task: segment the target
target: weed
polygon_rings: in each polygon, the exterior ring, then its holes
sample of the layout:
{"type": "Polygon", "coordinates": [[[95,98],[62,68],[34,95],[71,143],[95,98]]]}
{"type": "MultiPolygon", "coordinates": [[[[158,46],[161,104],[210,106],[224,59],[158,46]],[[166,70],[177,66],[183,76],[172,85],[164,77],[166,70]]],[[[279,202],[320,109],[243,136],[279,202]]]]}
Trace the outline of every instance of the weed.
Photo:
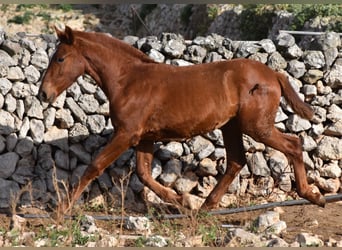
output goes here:
{"type": "Polygon", "coordinates": [[[68,12],[72,10],[73,8],[74,7],[70,4],[59,4],[57,8],[58,9],[62,10],[64,12],[68,12]]]}
{"type": "Polygon", "coordinates": [[[19,15],[15,16],[7,21],[9,22],[7,23],[23,24],[27,24],[31,21],[33,16],[34,16],[34,13],[30,11],[26,11],[23,15],[19,15]]]}

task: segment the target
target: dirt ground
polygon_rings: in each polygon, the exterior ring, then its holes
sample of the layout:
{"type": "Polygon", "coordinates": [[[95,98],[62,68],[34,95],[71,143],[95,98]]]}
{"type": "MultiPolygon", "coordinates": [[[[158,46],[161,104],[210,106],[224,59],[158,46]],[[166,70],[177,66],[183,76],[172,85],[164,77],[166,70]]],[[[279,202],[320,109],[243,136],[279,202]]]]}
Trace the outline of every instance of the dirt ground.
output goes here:
{"type": "MultiPolygon", "coordinates": [[[[318,236],[324,242],[328,242],[330,238],[338,241],[342,240],[342,201],[339,202],[329,203],[323,208],[313,205],[299,205],[276,208],[280,213],[280,219],[286,222],[287,230],[278,235],[288,243],[293,243],[297,235],[302,232],[311,233],[318,236]]],[[[185,235],[193,236],[198,234],[198,229],[201,224],[215,224],[219,228],[223,225],[233,225],[239,227],[243,227],[256,220],[259,215],[271,209],[265,209],[249,212],[244,212],[226,215],[219,215],[209,218],[200,217],[195,218],[187,218],[164,221],[156,219],[152,219],[155,229],[151,232],[166,237],[170,237],[172,233],[168,234],[169,228],[176,228],[185,235]]],[[[107,230],[114,235],[120,234],[134,236],[134,232],[124,231],[120,231],[120,221],[112,221],[96,220],[97,227],[107,230]]],[[[27,226],[24,231],[31,231],[39,233],[42,228],[46,228],[54,222],[48,218],[38,219],[27,219],[27,226]]],[[[0,214],[0,227],[1,231],[10,231],[11,217],[4,214],[0,214]]],[[[217,238],[225,234],[227,230],[222,228],[221,232],[217,232],[217,238]]],[[[143,216],[147,214],[128,214],[127,212],[126,216],[132,215],[137,216],[143,216]]],[[[96,215],[104,215],[100,212],[95,212],[96,215]]],[[[38,212],[38,210],[34,211],[31,210],[30,213],[38,212]]],[[[116,214],[115,215],[120,216],[120,213],[116,214]]]]}

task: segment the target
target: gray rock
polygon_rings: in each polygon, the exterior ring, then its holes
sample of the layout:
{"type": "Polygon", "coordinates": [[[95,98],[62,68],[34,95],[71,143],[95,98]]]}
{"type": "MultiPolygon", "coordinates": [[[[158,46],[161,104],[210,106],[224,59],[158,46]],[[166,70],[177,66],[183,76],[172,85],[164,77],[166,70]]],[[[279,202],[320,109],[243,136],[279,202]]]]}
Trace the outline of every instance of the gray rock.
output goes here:
{"type": "Polygon", "coordinates": [[[43,113],[44,119],[44,124],[46,128],[48,128],[52,126],[53,125],[54,125],[56,110],[55,108],[51,107],[47,108],[43,113]]]}
{"type": "Polygon", "coordinates": [[[9,67],[9,69],[7,75],[7,79],[11,80],[12,81],[23,81],[25,78],[25,76],[23,72],[20,67],[16,66],[12,66],[14,67],[9,67]]]}
{"type": "Polygon", "coordinates": [[[296,60],[290,60],[288,64],[288,69],[287,69],[290,74],[292,74],[293,77],[298,78],[302,77],[305,73],[306,71],[305,64],[303,62],[296,60]]]}
{"type": "Polygon", "coordinates": [[[241,57],[246,58],[250,55],[257,53],[260,50],[261,46],[255,43],[246,41],[248,42],[241,42],[238,48],[236,53],[236,57],[241,57]]]}
{"type": "Polygon", "coordinates": [[[15,131],[14,117],[8,112],[3,110],[0,110],[0,134],[4,135],[8,135],[15,131]]]}
{"type": "Polygon", "coordinates": [[[81,76],[77,78],[77,82],[81,90],[84,94],[83,96],[84,100],[82,99],[80,99],[81,103],[82,101],[87,102],[93,102],[92,94],[93,95],[96,91],[98,86],[88,80],[85,80],[88,78],[81,76]],[[92,96],[88,96],[89,93],[92,96]]]}
{"type": "Polygon", "coordinates": [[[30,129],[30,121],[28,117],[26,116],[23,120],[22,125],[19,132],[19,138],[25,138],[27,136],[30,129]]]}
{"type": "Polygon", "coordinates": [[[302,57],[303,53],[302,49],[296,44],[295,44],[292,46],[287,48],[286,53],[287,56],[291,58],[298,58],[302,57]]]}
{"type": "Polygon", "coordinates": [[[327,84],[329,86],[333,88],[341,88],[342,84],[342,61],[341,59],[337,61],[336,62],[332,67],[331,69],[327,71],[324,75],[324,80],[327,84]]]}
{"type": "Polygon", "coordinates": [[[146,217],[137,217],[129,216],[125,223],[125,228],[128,230],[130,230],[141,233],[146,233],[150,232],[151,228],[151,224],[148,218],[146,217]]]}
{"type": "Polygon", "coordinates": [[[14,97],[19,98],[24,98],[29,96],[33,94],[31,88],[29,84],[26,84],[22,82],[17,82],[13,83],[11,92],[14,97]]]}
{"type": "Polygon", "coordinates": [[[287,63],[286,61],[279,52],[275,51],[269,56],[267,64],[269,67],[275,70],[285,69],[287,67],[287,63]]]}
{"type": "Polygon", "coordinates": [[[200,176],[207,176],[212,175],[210,176],[215,176],[219,173],[218,172],[216,168],[216,162],[208,158],[205,158],[200,161],[200,162],[197,169],[196,168],[196,173],[200,176]]]}
{"type": "Polygon", "coordinates": [[[324,132],[324,134],[330,136],[334,136],[338,137],[339,135],[341,138],[342,134],[342,120],[339,120],[330,125],[328,125],[324,132]]]}
{"type": "Polygon", "coordinates": [[[303,134],[299,137],[302,139],[303,150],[306,151],[310,152],[311,151],[317,148],[317,144],[315,140],[311,137],[305,134],[303,134]]]}
{"type": "Polygon", "coordinates": [[[62,150],[57,150],[55,153],[54,157],[56,166],[59,168],[67,170],[70,170],[69,164],[70,160],[69,155],[67,152],[63,152],[62,150]]]}
{"type": "Polygon", "coordinates": [[[204,62],[207,63],[219,61],[222,61],[222,55],[218,54],[220,53],[214,52],[209,52],[206,56],[204,62]]]}
{"type": "Polygon", "coordinates": [[[160,160],[156,158],[153,158],[152,165],[152,172],[151,174],[153,179],[157,179],[160,175],[162,172],[162,165],[160,160]]]}
{"type": "Polygon", "coordinates": [[[115,162],[117,166],[122,167],[123,167],[128,160],[133,156],[135,151],[133,150],[135,149],[131,148],[127,150],[119,156],[119,157],[115,162]]]}
{"type": "Polygon", "coordinates": [[[339,138],[327,136],[326,137],[325,135],[319,143],[317,148],[316,153],[318,157],[323,159],[324,160],[337,160],[342,159],[342,142],[339,138]]]}
{"type": "Polygon", "coordinates": [[[340,46],[341,46],[341,41],[340,36],[338,33],[334,32],[326,32],[320,36],[318,40],[318,44],[321,46],[322,50],[326,50],[330,48],[336,48],[340,46]]]}
{"type": "MultiPolygon", "coordinates": [[[[228,239],[231,241],[235,240],[235,244],[237,243],[239,244],[238,246],[248,247],[252,247],[261,246],[261,242],[260,238],[256,235],[252,233],[248,232],[243,229],[239,228],[237,228],[229,231],[227,235],[228,239]]],[[[236,245],[233,245],[234,246],[236,247],[236,245]]],[[[229,242],[228,245],[229,247],[229,242]]]]}
{"type": "Polygon", "coordinates": [[[280,220],[280,216],[278,212],[272,211],[268,211],[258,216],[256,225],[259,232],[262,232],[269,228],[271,226],[279,222],[280,220]]]}
{"type": "Polygon", "coordinates": [[[166,186],[170,186],[173,185],[177,178],[179,178],[181,175],[182,165],[179,159],[170,159],[163,167],[163,171],[161,175],[159,177],[160,182],[164,185],[166,186]]]}
{"type": "Polygon", "coordinates": [[[288,116],[286,115],[281,107],[278,107],[278,108],[275,119],[275,123],[278,123],[284,121],[288,119],[288,116]]]}
{"type": "Polygon", "coordinates": [[[305,74],[303,78],[304,80],[305,81],[310,84],[314,84],[319,80],[323,78],[323,71],[316,69],[309,69],[305,74]]]}
{"type": "Polygon", "coordinates": [[[295,114],[294,115],[290,115],[289,118],[286,123],[286,127],[292,132],[298,132],[307,130],[311,128],[311,124],[308,120],[304,119],[299,116],[295,114]]]}
{"type": "Polygon", "coordinates": [[[0,134],[0,153],[2,153],[6,148],[6,139],[2,136],[0,134]]]}
{"type": "Polygon", "coordinates": [[[216,145],[220,146],[224,146],[222,131],[219,129],[214,129],[214,130],[203,135],[206,138],[212,141],[213,143],[214,141],[216,145]]]}
{"type": "Polygon", "coordinates": [[[198,178],[196,174],[194,172],[190,172],[190,171],[182,175],[182,177],[178,178],[175,183],[175,188],[177,192],[177,193],[181,194],[188,193],[197,186],[198,182],[198,178]]]}
{"type": "Polygon", "coordinates": [[[316,235],[315,235],[308,233],[301,233],[297,235],[295,240],[299,243],[301,247],[314,247],[312,246],[318,247],[322,247],[324,244],[322,240],[316,235]]]}
{"type": "Polygon", "coordinates": [[[324,166],[318,169],[320,176],[324,177],[333,178],[339,178],[341,176],[342,170],[338,165],[337,161],[333,161],[329,163],[324,165],[324,166]]]}
{"type": "Polygon", "coordinates": [[[207,51],[204,48],[197,45],[191,45],[185,50],[184,57],[185,60],[190,61],[196,64],[202,63],[204,59],[206,56],[207,51]]]}
{"type": "Polygon", "coordinates": [[[293,46],[295,43],[295,39],[292,35],[288,33],[283,32],[279,34],[276,39],[277,43],[278,46],[287,48],[293,46]]]}
{"type": "Polygon", "coordinates": [[[158,51],[154,49],[152,49],[146,54],[155,61],[161,63],[163,63],[165,59],[165,56],[163,54],[158,51]]]}
{"type": "Polygon", "coordinates": [[[16,106],[16,112],[19,119],[22,120],[24,119],[25,108],[24,101],[20,99],[18,101],[17,99],[16,106]]]}
{"type": "Polygon", "coordinates": [[[214,146],[210,141],[206,139],[201,136],[196,136],[188,141],[188,143],[187,143],[191,151],[197,155],[200,160],[205,158],[207,157],[215,151],[215,147],[214,146]]]}
{"type": "Polygon", "coordinates": [[[286,241],[281,238],[277,237],[273,238],[267,242],[266,246],[269,247],[289,247],[289,245],[286,241]]]}
{"type": "MultiPolygon", "coordinates": [[[[14,201],[13,198],[16,198],[20,191],[19,185],[15,181],[7,180],[3,179],[5,178],[0,178],[0,190],[2,190],[0,193],[0,208],[9,208],[11,203],[12,205],[14,201]]],[[[2,163],[1,161],[0,164],[2,163]]]]}
{"type": "Polygon", "coordinates": [[[17,65],[17,64],[13,58],[5,51],[4,50],[0,50],[1,65],[3,65],[8,66],[8,67],[17,65]]]}
{"type": "Polygon", "coordinates": [[[6,147],[7,151],[12,152],[14,149],[18,141],[18,137],[16,133],[12,133],[8,135],[6,139],[6,147]]]}
{"type": "Polygon", "coordinates": [[[303,92],[306,97],[312,98],[317,95],[317,90],[316,86],[312,85],[304,85],[303,88],[303,92]]]}
{"type": "Polygon", "coordinates": [[[66,105],[70,110],[74,116],[76,120],[76,121],[80,122],[84,124],[87,119],[87,115],[86,114],[83,110],[71,97],[67,97],[65,103],[66,101],[66,105]]]}
{"type": "Polygon", "coordinates": [[[268,162],[272,175],[276,180],[279,179],[281,175],[285,172],[288,167],[289,169],[289,165],[287,157],[281,152],[276,150],[273,150],[269,156],[268,162]]]}
{"type": "Polygon", "coordinates": [[[22,157],[25,157],[30,155],[34,147],[34,145],[32,139],[28,137],[22,139],[21,140],[20,138],[15,148],[15,152],[22,157]]]}
{"type": "Polygon", "coordinates": [[[253,174],[259,176],[269,176],[271,172],[263,155],[262,152],[254,152],[256,153],[248,154],[247,155],[247,163],[253,174]]]}
{"type": "Polygon", "coordinates": [[[161,38],[163,46],[163,51],[168,55],[174,58],[180,58],[183,54],[183,53],[186,48],[186,44],[185,46],[183,36],[170,33],[163,33],[161,38]]]}
{"type": "Polygon", "coordinates": [[[10,91],[12,87],[12,83],[6,78],[0,78],[0,93],[4,96],[10,91]]]}
{"type": "Polygon", "coordinates": [[[251,137],[247,135],[243,134],[243,143],[245,150],[249,152],[264,151],[265,149],[265,145],[256,141],[251,137]]]}
{"type": "Polygon", "coordinates": [[[87,94],[80,96],[78,103],[79,105],[83,110],[86,114],[91,114],[95,112],[99,107],[99,103],[98,102],[93,95],[87,94]]]}
{"type": "Polygon", "coordinates": [[[14,152],[9,152],[0,155],[0,178],[6,179],[12,175],[15,172],[16,166],[20,158],[18,154],[14,152]]]}
{"type": "Polygon", "coordinates": [[[335,178],[331,178],[327,179],[322,177],[319,177],[315,178],[315,183],[319,189],[323,190],[328,193],[337,193],[340,187],[340,183],[339,179],[335,178]]]}
{"type": "Polygon", "coordinates": [[[40,78],[40,72],[32,65],[30,65],[24,69],[24,74],[26,78],[28,83],[37,83],[40,78]]]}
{"type": "Polygon", "coordinates": [[[42,142],[44,138],[44,134],[45,130],[44,124],[41,120],[35,119],[31,119],[30,122],[30,126],[31,136],[34,142],[36,143],[40,143],[42,142]]]}
{"type": "Polygon", "coordinates": [[[36,175],[35,173],[35,169],[36,163],[32,156],[28,156],[28,157],[23,158],[18,161],[17,166],[15,171],[12,175],[11,178],[20,184],[26,185],[29,181],[31,181],[34,176],[36,175]]]}
{"type": "Polygon", "coordinates": [[[26,97],[24,102],[25,108],[26,113],[28,117],[42,119],[44,118],[43,112],[43,108],[39,100],[34,96],[30,96],[26,97]]]}
{"type": "Polygon", "coordinates": [[[44,135],[44,142],[48,144],[50,144],[56,146],[64,151],[66,151],[69,149],[68,138],[68,130],[64,129],[60,129],[55,126],[51,126],[53,127],[48,128],[44,135]]]}
{"type": "Polygon", "coordinates": [[[81,162],[85,164],[90,164],[91,162],[91,156],[85,149],[82,144],[77,143],[79,144],[74,144],[69,147],[70,152],[77,157],[80,161],[81,162]]]}
{"type": "Polygon", "coordinates": [[[15,104],[17,104],[16,99],[11,95],[13,94],[9,93],[5,96],[4,104],[5,110],[11,113],[14,113],[16,109],[17,105],[15,104]]]}
{"type": "Polygon", "coordinates": [[[308,50],[303,53],[303,60],[305,64],[309,67],[318,69],[324,67],[325,63],[325,61],[324,54],[320,51],[308,50]]]}
{"type": "Polygon", "coordinates": [[[144,184],[140,181],[139,177],[136,174],[132,174],[130,179],[129,186],[135,193],[140,193],[143,189],[144,188],[144,184]]]}
{"type": "Polygon", "coordinates": [[[87,118],[87,126],[90,132],[95,134],[99,134],[100,133],[104,130],[106,126],[106,122],[104,116],[95,114],[93,115],[89,115],[87,118]]]}
{"type": "Polygon", "coordinates": [[[337,105],[336,104],[332,104],[328,109],[327,118],[333,122],[336,122],[342,120],[342,108],[341,108],[337,105]]]}
{"type": "Polygon", "coordinates": [[[264,51],[269,54],[270,54],[276,51],[276,47],[271,39],[262,39],[259,43],[264,51]]]}
{"type": "Polygon", "coordinates": [[[10,56],[13,56],[20,53],[21,47],[19,43],[10,39],[7,39],[3,41],[2,45],[2,49],[7,52],[10,56]]]}
{"type": "Polygon", "coordinates": [[[77,143],[85,139],[89,136],[89,132],[86,126],[80,123],[75,123],[71,128],[69,131],[69,138],[72,143],[77,143]]]}
{"type": "Polygon", "coordinates": [[[40,70],[42,70],[46,69],[49,63],[49,58],[46,52],[43,48],[39,48],[32,54],[31,61],[32,65],[36,67],[40,70]]]}
{"type": "Polygon", "coordinates": [[[164,146],[163,144],[160,148],[158,152],[158,158],[161,160],[168,160],[172,158],[176,158],[180,157],[183,153],[183,148],[182,143],[178,142],[173,142],[173,141],[168,143],[164,146]]]}
{"type": "Polygon", "coordinates": [[[291,192],[292,188],[292,182],[290,174],[281,174],[278,179],[278,183],[279,189],[285,192],[291,192]]]}
{"type": "Polygon", "coordinates": [[[74,120],[69,109],[62,109],[64,108],[57,110],[55,114],[55,120],[57,121],[60,128],[67,129],[71,128],[74,124],[74,120]]]}
{"type": "Polygon", "coordinates": [[[175,59],[171,61],[171,64],[177,66],[188,66],[193,65],[193,63],[186,61],[182,59],[175,59]]]}
{"type": "Polygon", "coordinates": [[[168,246],[168,243],[164,237],[158,235],[155,235],[148,237],[146,241],[145,245],[149,247],[164,247],[168,246]]]}

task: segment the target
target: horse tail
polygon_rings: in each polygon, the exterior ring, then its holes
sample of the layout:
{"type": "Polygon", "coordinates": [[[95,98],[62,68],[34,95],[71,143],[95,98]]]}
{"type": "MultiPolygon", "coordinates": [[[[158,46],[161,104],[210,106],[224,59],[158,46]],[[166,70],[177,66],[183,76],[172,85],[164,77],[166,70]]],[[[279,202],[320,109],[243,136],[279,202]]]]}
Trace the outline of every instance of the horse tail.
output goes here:
{"type": "Polygon", "coordinates": [[[289,82],[289,81],[286,76],[280,73],[276,73],[278,74],[278,81],[280,84],[283,96],[284,96],[287,102],[290,106],[295,112],[296,113],[303,118],[310,120],[314,115],[314,111],[311,106],[300,99],[298,95],[289,82]]]}

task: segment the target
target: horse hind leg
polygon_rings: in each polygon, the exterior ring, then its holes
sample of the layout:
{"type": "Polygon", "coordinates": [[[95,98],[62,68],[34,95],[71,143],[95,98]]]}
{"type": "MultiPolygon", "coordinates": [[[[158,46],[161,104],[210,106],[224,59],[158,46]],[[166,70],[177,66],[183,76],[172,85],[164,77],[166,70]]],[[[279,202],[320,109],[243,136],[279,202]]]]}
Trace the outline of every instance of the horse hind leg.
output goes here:
{"type": "Polygon", "coordinates": [[[169,202],[173,204],[182,205],[182,196],[177,194],[170,189],[165,187],[159,183],[155,180],[153,178],[151,174],[151,166],[153,158],[153,141],[141,141],[136,148],[137,152],[137,157],[136,172],[141,182],[155,193],[164,201],[169,202]]]}
{"type": "Polygon", "coordinates": [[[228,188],[233,181],[246,163],[246,159],[243,146],[242,135],[237,119],[235,119],[230,121],[225,125],[221,128],[223,134],[224,142],[227,154],[227,166],[226,171],[220,178],[216,186],[215,187],[206,199],[201,208],[207,210],[217,207],[218,204],[221,200],[222,196],[227,192],[228,188]]]}
{"type": "MultiPolygon", "coordinates": [[[[296,136],[291,135],[287,135],[282,133],[272,125],[272,128],[270,129],[270,133],[263,133],[266,135],[264,137],[260,137],[256,136],[252,133],[248,134],[253,137],[257,140],[271,147],[284,153],[292,164],[294,170],[296,185],[297,192],[299,196],[308,200],[315,204],[323,207],[325,204],[325,199],[323,195],[317,190],[319,189],[309,185],[307,181],[307,177],[305,167],[303,162],[302,147],[300,139],[296,136]]],[[[260,135],[260,133],[257,134],[260,135]]]]}

